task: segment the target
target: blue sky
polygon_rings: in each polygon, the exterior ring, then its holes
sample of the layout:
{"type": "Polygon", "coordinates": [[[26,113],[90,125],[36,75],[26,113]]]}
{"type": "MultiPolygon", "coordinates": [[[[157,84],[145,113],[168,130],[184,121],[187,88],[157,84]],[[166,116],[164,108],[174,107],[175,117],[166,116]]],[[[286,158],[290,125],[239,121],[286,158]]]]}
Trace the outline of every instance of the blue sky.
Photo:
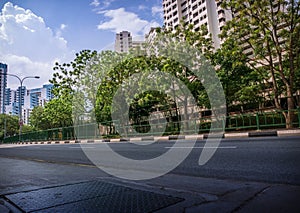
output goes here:
{"type": "MultiPolygon", "coordinates": [[[[161,0],[83,0],[14,0],[6,1],[0,0],[0,62],[9,64],[9,73],[15,74],[21,77],[32,75],[40,75],[41,79],[28,80],[24,84],[29,88],[38,87],[47,82],[53,73],[52,68],[55,61],[64,62],[69,62],[74,58],[74,54],[84,49],[99,50],[113,47],[116,32],[127,30],[139,37],[138,40],[154,26],[161,26],[163,22],[161,0]]],[[[18,86],[18,82],[10,76],[8,82],[9,86],[13,88],[18,86]]]]}

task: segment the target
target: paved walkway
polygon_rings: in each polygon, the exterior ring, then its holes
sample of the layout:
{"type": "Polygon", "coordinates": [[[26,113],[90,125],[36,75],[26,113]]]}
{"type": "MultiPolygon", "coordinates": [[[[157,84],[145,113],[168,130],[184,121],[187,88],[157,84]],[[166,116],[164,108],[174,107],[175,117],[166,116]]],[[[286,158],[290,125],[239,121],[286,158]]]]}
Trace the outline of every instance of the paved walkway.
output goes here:
{"type": "Polygon", "coordinates": [[[3,195],[0,201],[0,213],[7,213],[11,211],[15,213],[24,212],[115,212],[149,212],[166,213],[171,212],[175,213],[222,212],[280,212],[298,213],[300,208],[300,203],[298,202],[300,195],[300,186],[286,185],[244,181],[221,180],[212,178],[194,177],[170,174],[142,183],[109,178],[98,178],[97,180],[43,187],[37,189],[29,190],[3,195]]]}

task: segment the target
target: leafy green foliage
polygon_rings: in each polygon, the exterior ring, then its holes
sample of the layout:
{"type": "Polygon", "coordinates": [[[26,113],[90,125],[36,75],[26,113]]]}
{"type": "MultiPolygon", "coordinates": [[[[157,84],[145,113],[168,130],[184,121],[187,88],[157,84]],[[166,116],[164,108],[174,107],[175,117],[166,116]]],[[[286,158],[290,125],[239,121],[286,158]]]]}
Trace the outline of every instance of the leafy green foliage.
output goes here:
{"type": "Polygon", "coordinates": [[[51,127],[49,120],[48,122],[46,115],[45,117],[44,107],[40,106],[35,106],[37,107],[34,107],[30,115],[29,119],[30,125],[39,130],[43,130],[50,129],[51,127]]]}
{"type": "Polygon", "coordinates": [[[76,58],[72,61],[73,62],[60,64],[56,62],[53,70],[56,71],[53,75],[53,77],[50,81],[54,86],[53,93],[55,97],[44,106],[46,107],[35,107],[32,112],[30,118],[30,124],[37,129],[46,129],[55,128],[73,125],[72,116],[72,106],[74,95],[74,88],[79,82],[79,76],[85,73],[87,64],[90,62],[97,53],[96,51],[87,50],[83,50],[76,54],[76,58]]]}
{"type": "Polygon", "coordinates": [[[264,101],[262,96],[260,92],[264,88],[262,83],[264,78],[255,70],[246,65],[246,58],[241,49],[235,45],[234,41],[230,39],[225,40],[220,49],[219,49],[214,53],[212,58],[212,62],[216,67],[217,73],[223,86],[225,95],[226,96],[227,110],[230,111],[241,110],[236,108],[238,106],[242,107],[248,104],[257,106],[264,101]]]}
{"type": "MultiPolygon", "coordinates": [[[[300,10],[300,2],[297,0],[278,0],[274,1],[264,0],[257,1],[247,0],[230,0],[222,2],[222,6],[231,10],[234,15],[233,19],[226,24],[221,37],[225,39],[230,39],[236,43],[235,46],[242,48],[247,47],[249,52],[246,56],[247,63],[254,69],[259,71],[263,70],[267,75],[264,80],[271,83],[272,95],[275,107],[280,110],[285,109],[291,110],[295,108],[295,101],[292,95],[296,92],[297,86],[295,86],[298,81],[300,62],[300,10]],[[287,104],[285,107],[281,102],[281,96],[287,97],[287,104]]],[[[291,123],[293,119],[293,113],[285,113],[287,127],[291,127],[291,123]]]]}
{"type": "MultiPolygon", "coordinates": [[[[4,140],[2,139],[6,136],[7,137],[17,135],[19,134],[19,120],[18,116],[13,116],[5,114],[0,114],[0,129],[1,127],[0,136],[0,140],[4,140]]],[[[30,126],[26,125],[23,125],[22,130],[23,133],[32,131],[35,129],[30,126]]]]}
{"type": "MultiPolygon", "coordinates": [[[[222,6],[232,10],[235,16],[232,21],[227,22],[221,35],[224,42],[220,49],[214,51],[211,37],[206,26],[202,26],[198,31],[193,31],[193,25],[181,23],[174,31],[160,30],[161,34],[171,38],[186,42],[191,46],[195,47],[204,58],[201,62],[213,64],[222,83],[226,97],[227,107],[231,110],[236,110],[236,106],[257,106],[265,101],[266,92],[272,87],[272,94],[268,94],[273,100],[278,109],[282,108],[279,99],[283,94],[288,97],[288,109],[292,109],[296,102],[290,96],[299,88],[300,82],[299,50],[300,46],[299,31],[299,1],[286,1],[282,0],[274,1],[231,0],[223,2],[222,6]],[[252,50],[252,54],[245,54],[244,49],[245,45],[252,50]]],[[[171,43],[169,47],[161,51],[169,51],[167,55],[175,57],[167,57],[157,56],[155,45],[161,45],[154,42],[153,47],[148,47],[150,52],[155,53],[147,57],[144,50],[138,50],[138,54],[134,53],[126,55],[110,51],[104,51],[98,54],[96,51],[84,50],[76,54],[74,61],[62,64],[56,63],[54,68],[55,72],[50,82],[54,84],[54,91],[55,99],[49,102],[44,109],[34,109],[32,123],[37,128],[45,128],[72,125],[72,110],[78,111],[78,115],[93,112],[98,123],[103,123],[112,120],[111,113],[115,110],[120,110],[121,106],[111,109],[113,98],[122,83],[131,84],[125,81],[139,72],[146,76],[157,70],[170,74],[184,83],[191,92],[200,107],[205,108],[210,108],[210,101],[207,95],[216,93],[215,82],[210,78],[202,75],[197,76],[187,67],[192,67],[196,64],[183,64],[179,61],[189,61],[190,53],[181,46],[171,43]],[[79,83],[85,93],[73,90],[79,83]],[[210,81],[210,87],[205,88],[202,81],[210,81]],[[175,52],[181,52],[180,60],[176,60],[175,52]],[[38,114],[42,115],[43,119],[38,120],[38,114]],[[75,101],[78,105],[72,107],[75,101]]],[[[136,94],[134,99],[130,106],[130,119],[135,123],[141,122],[141,116],[146,117],[160,108],[167,112],[176,107],[171,97],[153,90],[149,87],[146,92],[140,94],[136,91],[129,91],[136,94]]],[[[183,96],[179,96],[182,102],[186,102],[183,96]]]]}

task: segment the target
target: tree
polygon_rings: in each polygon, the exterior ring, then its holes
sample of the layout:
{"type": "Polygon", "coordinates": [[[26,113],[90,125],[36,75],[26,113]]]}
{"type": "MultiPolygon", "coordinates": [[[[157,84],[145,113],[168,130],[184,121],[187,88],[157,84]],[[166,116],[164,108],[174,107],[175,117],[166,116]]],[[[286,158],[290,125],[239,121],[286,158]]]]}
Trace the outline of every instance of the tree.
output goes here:
{"type": "Polygon", "coordinates": [[[67,102],[64,100],[56,98],[49,101],[44,107],[40,106],[38,106],[33,109],[29,119],[30,119],[30,125],[34,127],[35,129],[40,130],[45,130],[55,128],[70,126],[72,126],[72,107],[71,103],[67,102]]]}
{"type": "Polygon", "coordinates": [[[7,137],[12,136],[19,134],[19,121],[18,116],[13,116],[5,114],[0,114],[0,125],[1,129],[0,134],[0,140],[4,140],[3,139],[6,135],[7,137]]]}
{"type": "Polygon", "coordinates": [[[74,93],[74,87],[78,82],[78,78],[81,74],[85,72],[86,66],[93,58],[93,57],[97,55],[97,51],[85,50],[80,51],[80,52],[75,54],[76,56],[74,60],[72,62],[68,63],[59,64],[57,61],[53,69],[54,71],[58,71],[53,74],[53,78],[49,81],[54,85],[53,93],[56,98],[62,98],[67,96],[68,97],[74,93]]]}
{"type": "Polygon", "coordinates": [[[29,119],[30,125],[37,129],[38,130],[43,130],[50,129],[51,127],[50,121],[47,118],[44,111],[44,107],[40,106],[35,106],[37,107],[34,107],[30,115],[29,119]]]}
{"type": "MultiPolygon", "coordinates": [[[[106,123],[112,120],[111,114],[116,113],[120,116],[124,116],[124,120],[127,112],[123,112],[125,107],[122,105],[112,107],[114,97],[119,99],[117,100],[123,103],[131,101],[132,97],[134,97],[133,103],[131,103],[129,115],[132,123],[141,123],[141,117],[148,117],[152,111],[157,110],[159,103],[161,103],[168,100],[168,98],[157,92],[151,91],[152,87],[146,84],[147,79],[143,77],[148,77],[151,73],[153,74],[155,70],[163,67],[162,60],[156,57],[150,57],[143,55],[135,56],[135,54],[121,54],[122,60],[117,60],[121,56],[115,55],[116,59],[114,65],[109,68],[102,77],[99,85],[97,94],[96,111],[97,123],[106,123]],[[127,89],[123,96],[119,96],[116,93],[118,89],[124,90],[125,88],[127,89]],[[148,90],[139,94],[141,91],[141,84],[143,89],[148,90]],[[133,75],[135,74],[141,74],[138,78],[133,75]],[[127,82],[131,77],[132,81],[127,82]],[[123,88],[119,87],[123,84],[123,88]],[[128,85],[132,83],[132,85],[128,85]]],[[[99,72],[101,72],[102,65],[99,68],[99,72]]]]}
{"type": "Polygon", "coordinates": [[[265,80],[271,83],[274,103],[275,107],[280,110],[287,109],[289,112],[283,112],[286,120],[286,127],[291,128],[294,115],[295,103],[294,94],[297,88],[295,85],[299,71],[300,63],[299,55],[300,51],[299,47],[300,39],[300,4],[298,0],[278,0],[274,1],[266,0],[255,1],[251,0],[230,0],[222,2],[222,7],[232,10],[234,16],[232,20],[227,22],[221,36],[224,40],[229,38],[233,41],[235,41],[235,45],[241,48],[246,47],[250,50],[252,54],[246,54],[248,65],[260,72],[265,72],[268,74],[265,80]],[[283,106],[280,99],[283,95],[287,100],[287,106],[283,106]]]}
{"type": "Polygon", "coordinates": [[[26,133],[35,131],[36,129],[30,125],[23,125],[22,129],[22,133],[26,133]]]}
{"type": "Polygon", "coordinates": [[[238,107],[245,108],[249,105],[249,108],[258,108],[260,103],[263,102],[263,98],[260,93],[263,88],[263,79],[256,70],[250,68],[246,63],[246,58],[241,49],[234,46],[234,42],[230,39],[226,39],[218,50],[213,54],[212,58],[212,62],[216,68],[217,73],[223,86],[226,99],[226,103],[228,112],[233,111],[239,111],[238,107]]]}
{"type": "MultiPolygon", "coordinates": [[[[226,109],[224,94],[222,93],[223,89],[218,79],[214,68],[211,63],[214,51],[212,38],[208,31],[208,28],[204,25],[197,31],[193,30],[194,26],[190,24],[186,24],[182,22],[174,31],[172,30],[162,31],[167,38],[164,46],[167,49],[169,58],[172,58],[172,61],[168,67],[170,72],[178,79],[186,85],[200,108],[205,109],[209,109],[217,122],[213,124],[216,129],[219,129],[224,117],[226,109]]],[[[185,92],[183,96],[178,97],[182,105],[184,120],[184,129],[188,129],[188,122],[192,114],[188,113],[188,104],[190,105],[187,100],[189,94],[185,92]]],[[[165,50],[160,48],[163,55],[165,50]]]]}
{"type": "MultiPolygon", "coordinates": [[[[126,120],[127,113],[129,113],[130,120],[128,121],[132,124],[140,124],[144,122],[148,123],[148,118],[152,112],[159,111],[164,113],[166,118],[167,117],[171,118],[172,113],[169,112],[177,108],[172,95],[163,94],[168,88],[170,79],[165,79],[166,76],[162,76],[159,71],[172,74],[180,72],[183,67],[178,63],[167,58],[153,55],[140,55],[135,53],[110,55],[110,60],[105,60],[105,53],[100,53],[97,61],[98,73],[102,73],[101,80],[98,85],[97,99],[95,109],[97,122],[104,125],[109,124],[112,119],[111,114],[115,113],[124,118],[120,120],[126,120]],[[123,104],[115,105],[112,108],[114,98],[123,104]],[[126,103],[130,103],[130,107],[129,112],[126,111],[126,107],[124,107],[126,103]],[[164,92],[155,91],[155,88],[161,89],[164,92]],[[114,63],[109,63],[112,58],[114,63]],[[123,94],[121,95],[115,94],[119,92],[123,94]],[[172,69],[168,69],[171,65],[172,69]]],[[[169,121],[176,121],[180,118],[177,116],[176,120],[173,119],[169,121]]],[[[97,72],[93,75],[98,76],[97,72]]],[[[128,122],[125,126],[130,124],[128,122]]],[[[185,78],[187,82],[189,81],[185,78]]]]}
{"type": "Polygon", "coordinates": [[[57,99],[53,99],[46,104],[45,106],[43,115],[44,117],[43,119],[47,121],[50,128],[54,128],[71,126],[73,125],[72,116],[72,105],[70,101],[67,101],[61,98],[55,98],[57,99]]]}
{"type": "MultiPolygon", "coordinates": [[[[53,93],[55,98],[48,103],[46,105],[43,112],[43,121],[47,121],[50,128],[54,128],[73,125],[72,116],[72,109],[75,90],[77,84],[81,83],[79,79],[81,75],[85,73],[87,64],[90,62],[97,53],[96,51],[87,50],[83,50],[76,54],[76,58],[72,61],[73,62],[60,64],[56,62],[54,67],[54,71],[57,71],[53,74],[53,78],[49,81],[54,85],[53,93]]],[[[46,126],[42,127],[45,128],[46,126]]],[[[38,123],[35,124],[38,125],[38,123]]]]}
{"type": "MultiPolygon", "coordinates": [[[[1,129],[0,134],[0,138],[1,142],[4,138],[4,137],[8,137],[16,135],[20,134],[19,133],[19,120],[18,116],[14,116],[5,114],[0,114],[0,125],[1,129]]],[[[25,125],[23,127],[23,133],[29,132],[35,130],[31,126],[25,125]]]]}

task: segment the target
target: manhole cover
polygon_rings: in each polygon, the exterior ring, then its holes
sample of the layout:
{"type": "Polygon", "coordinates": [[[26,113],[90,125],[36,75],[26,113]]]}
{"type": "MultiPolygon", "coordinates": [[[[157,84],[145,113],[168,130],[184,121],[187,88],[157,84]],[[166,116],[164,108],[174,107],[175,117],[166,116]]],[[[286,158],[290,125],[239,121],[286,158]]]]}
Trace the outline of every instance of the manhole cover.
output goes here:
{"type": "Polygon", "coordinates": [[[88,182],[67,185],[40,189],[26,192],[22,192],[4,196],[25,212],[111,212],[152,212],[166,207],[181,201],[184,199],[175,197],[152,192],[134,189],[102,181],[94,181],[88,182]]]}

